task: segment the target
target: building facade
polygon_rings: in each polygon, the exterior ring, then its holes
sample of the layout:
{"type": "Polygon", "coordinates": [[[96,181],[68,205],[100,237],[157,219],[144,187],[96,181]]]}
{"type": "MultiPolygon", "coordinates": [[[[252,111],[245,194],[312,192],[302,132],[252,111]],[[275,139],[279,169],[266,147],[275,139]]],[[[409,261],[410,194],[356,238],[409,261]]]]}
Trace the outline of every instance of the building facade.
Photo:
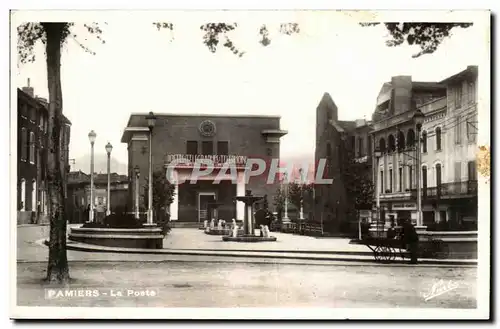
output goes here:
{"type": "MultiPolygon", "coordinates": [[[[48,141],[48,105],[46,100],[35,96],[33,88],[29,86],[29,79],[28,86],[17,90],[17,116],[18,128],[17,138],[18,142],[17,147],[18,156],[17,165],[17,224],[38,223],[48,223],[48,211],[47,161],[48,157],[47,149],[48,141]]],[[[63,125],[61,133],[61,138],[63,142],[63,165],[66,174],[69,169],[69,146],[71,122],[63,115],[63,125]]]]}
{"type": "Polygon", "coordinates": [[[371,203],[368,199],[368,206],[356,204],[349,193],[350,188],[346,185],[353,183],[349,178],[354,172],[359,175],[360,181],[365,180],[372,185],[371,171],[372,161],[371,122],[365,120],[343,121],[338,119],[338,109],[330,95],[325,93],[316,110],[316,135],[315,162],[318,166],[321,159],[325,159],[326,163],[323,178],[332,179],[331,184],[315,184],[314,222],[322,222],[329,231],[339,231],[341,223],[356,220],[355,210],[371,209],[371,203]]]}
{"type": "Polygon", "coordinates": [[[390,83],[384,84],[378,97],[376,109],[373,116],[373,133],[374,149],[378,148],[382,155],[379,159],[373,158],[373,177],[377,184],[380,200],[380,216],[385,220],[407,218],[417,220],[417,170],[420,170],[420,181],[422,201],[422,216],[420,225],[431,227],[438,223],[448,223],[452,226],[464,226],[465,222],[473,223],[477,221],[477,178],[475,172],[475,152],[477,147],[473,131],[477,124],[477,108],[476,95],[477,67],[470,67],[454,76],[439,82],[415,82],[408,76],[393,77],[390,83]],[[425,116],[421,130],[417,131],[413,118],[414,113],[418,108],[425,116]],[[417,143],[420,136],[421,168],[417,162],[417,143]]]}
{"type": "MultiPolygon", "coordinates": [[[[87,210],[92,201],[90,195],[90,175],[80,171],[69,172],[68,179],[66,205],[67,212],[71,223],[83,223],[89,220],[87,210]]],[[[127,203],[129,192],[129,183],[127,175],[120,175],[116,173],[110,173],[110,204],[112,213],[120,213],[130,211],[127,203]]],[[[96,214],[95,218],[102,218],[107,209],[107,186],[108,178],[107,174],[94,173],[94,207],[96,214]]]]}
{"type": "MultiPolygon", "coordinates": [[[[272,200],[280,185],[277,179],[269,183],[265,172],[257,177],[245,177],[248,158],[264,159],[268,163],[274,159],[279,160],[280,152],[280,138],[288,132],[280,129],[280,118],[276,116],[257,116],[243,115],[239,116],[158,114],[152,134],[152,162],[153,172],[166,172],[169,165],[173,168],[173,182],[175,186],[174,199],[169,209],[171,221],[202,222],[207,218],[207,205],[215,199],[219,204],[217,217],[229,221],[233,219],[244,220],[244,206],[242,202],[235,202],[234,197],[244,195],[246,190],[251,190],[254,195],[267,196],[269,206],[273,204],[272,200]],[[193,165],[198,158],[209,159],[213,165],[210,169],[213,173],[192,179],[193,165]],[[231,163],[236,171],[237,181],[233,181],[230,175],[217,182],[216,178],[224,163],[231,163]],[[179,159],[189,160],[172,165],[179,159]]],[[[149,130],[145,114],[132,114],[123,134],[121,142],[128,144],[128,165],[130,182],[134,182],[129,190],[129,204],[134,206],[136,190],[134,167],[139,167],[139,191],[140,205],[143,210],[147,208],[145,197],[149,168],[149,130]]]]}

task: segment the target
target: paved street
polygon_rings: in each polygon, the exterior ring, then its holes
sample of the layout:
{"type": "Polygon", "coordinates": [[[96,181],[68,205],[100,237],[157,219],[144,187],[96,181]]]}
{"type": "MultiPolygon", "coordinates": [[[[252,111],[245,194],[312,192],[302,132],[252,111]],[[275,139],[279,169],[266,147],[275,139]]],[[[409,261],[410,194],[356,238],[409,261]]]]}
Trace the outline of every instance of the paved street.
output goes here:
{"type": "Polygon", "coordinates": [[[69,289],[99,289],[100,297],[63,297],[55,299],[46,299],[40,278],[45,269],[45,263],[18,263],[18,305],[47,306],[130,306],[171,307],[365,307],[425,307],[476,308],[476,268],[438,268],[424,267],[420,268],[404,267],[299,265],[195,262],[77,262],[71,264],[71,274],[74,280],[69,289]],[[426,301],[423,294],[429,293],[433,284],[440,280],[452,280],[458,288],[426,301]],[[110,289],[117,291],[152,289],[159,295],[152,297],[110,297],[110,289]],[[102,292],[109,293],[105,297],[102,292]]]}
{"type": "MultiPolygon", "coordinates": [[[[70,262],[71,289],[99,289],[100,295],[96,297],[67,297],[56,299],[45,299],[45,285],[42,281],[46,270],[47,248],[32,242],[46,236],[49,227],[19,227],[18,254],[18,305],[103,306],[196,307],[265,307],[315,307],[425,307],[476,308],[476,285],[477,269],[473,267],[421,266],[388,266],[350,262],[292,261],[280,259],[264,259],[257,261],[244,258],[177,255],[139,255],[67,251],[70,262]],[[457,288],[426,301],[423,295],[429,293],[435,283],[441,280],[453,283],[457,288]],[[158,295],[147,297],[111,297],[110,290],[125,292],[129,290],[140,291],[147,288],[154,290],[158,295]]],[[[204,233],[191,230],[196,233],[204,237],[204,233]]]]}

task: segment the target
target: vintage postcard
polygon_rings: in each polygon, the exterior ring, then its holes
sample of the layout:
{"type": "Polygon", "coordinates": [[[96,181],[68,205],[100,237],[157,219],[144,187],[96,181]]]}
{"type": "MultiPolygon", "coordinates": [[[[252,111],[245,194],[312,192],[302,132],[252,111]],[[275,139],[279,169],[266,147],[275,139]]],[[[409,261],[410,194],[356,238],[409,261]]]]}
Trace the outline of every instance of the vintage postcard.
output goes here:
{"type": "Polygon", "coordinates": [[[66,318],[113,319],[490,319],[490,11],[465,11],[207,10],[133,11],[44,11],[12,10],[11,15],[10,197],[11,221],[11,317],[15,319],[66,318]]]}

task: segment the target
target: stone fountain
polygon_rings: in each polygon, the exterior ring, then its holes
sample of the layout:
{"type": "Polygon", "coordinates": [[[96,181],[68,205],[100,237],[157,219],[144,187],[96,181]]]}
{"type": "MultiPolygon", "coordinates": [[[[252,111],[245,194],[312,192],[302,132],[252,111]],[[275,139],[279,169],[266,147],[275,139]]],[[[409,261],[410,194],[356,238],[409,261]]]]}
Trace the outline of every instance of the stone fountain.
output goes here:
{"type": "Polygon", "coordinates": [[[263,196],[256,196],[252,195],[250,190],[246,190],[245,196],[237,196],[235,199],[240,202],[244,202],[245,206],[244,220],[243,227],[243,234],[235,236],[233,235],[223,237],[223,241],[248,242],[277,241],[276,237],[270,236],[259,236],[255,235],[254,228],[254,223],[255,221],[253,211],[253,204],[258,201],[264,198],[263,196]]]}

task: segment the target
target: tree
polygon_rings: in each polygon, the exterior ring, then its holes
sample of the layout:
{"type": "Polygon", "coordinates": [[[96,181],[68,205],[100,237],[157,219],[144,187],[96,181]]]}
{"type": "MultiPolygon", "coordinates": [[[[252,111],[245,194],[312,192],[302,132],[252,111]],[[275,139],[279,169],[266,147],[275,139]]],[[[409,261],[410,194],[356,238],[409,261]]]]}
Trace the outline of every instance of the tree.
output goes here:
{"type": "MultiPolygon", "coordinates": [[[[165,170],[160,170],[153,173],[153,200],[152,204],[153,208],[153,212],[155,217],[155,222],[159,222],[164,211],[173,201],[175,194],[175,186],[167,179],[165,170]]],[[[144,186],[144,202],[146,209],[148,205],[149,195],[148,193],[149,189],[148,178],[146,176],[146,182],[144,186]]]]}
{"type": "MultiPolygon", "coordinates": [[[[386,41],[386,45],[390,47],[400,46],[405,43],[409,45],[415,45],[420,47],[420,51],[412,56],[414,59],[425,54],[431,54],[435,52],[443,41],[452,35],[452,30],[456,28],[467,28],[473,25],[470,23],[446,23],[402,22],[397,23],[383,23],[390,34],[391,38],[386,41]]],[[[363,26],[375,26],[382,23],[359,23],[363,26]]]]}
{"type": "Polygon", "coordinates": [[[351,214],[356,210],[371,209],[373,202],[374,186],[370,176],[371,172],[368,162],[356,162],[353,150],[346,148],[345,153],[344,162],[341,163],[343,176],[342,177],[346,192],[346,196],[348,200],[354,200],[353,206],[350,210],[351,214]]]}
{"type": "MultiPolygon", "coordinates": [[[[53,23],[43,22],[41,23],[27,23],[18,27],[18,55],[21,63],[31,62],[35,60],[34,46],[39,39],[45,46],[49,95],[48,114],[49,112],[48,129],[49,139],[48,143],[47,176],[49,200],[50,231],[49,244],[49,256],[46,281],[63,283],[68,281],[70,277],[66,251],[66,223],[64,199],[64,192],[66,183],[64,173],[66,169],[63,156],[63,141],[61,137],[63,104],[60,73],[61,61],[61,48],[69,35],[72,23],[53,23]]],[[[88,26],[88,32],[100,34],[100,29],[96,26],[88,26]]]]}
{"type": "Polygon", "coordinates": [[[286,193],[282,185],[277,189],[277,193],[274,196],[273,204],[274,204],[277,214],[278,220],[282,221],[284,210],[286,195],[286,193]]]}
{"type": "Polygon", "coordinates": [[[288,199],[290,203],[294,205],[296,209],[300,209],[302,204],[304,210],[309,205],[305,203],[311,200],[308,196],[312,195],[313,189],[313,184],[300,183],[294,182],[289,183],[288,195],[288,199]]]}
{"type": "MultiPolygon", "coordinates": [[[[70,36],[85,51],[95,55],[87,46],[78,41],[78,37],[73,30],[74,23],[64,22],[51,23],[47,22],[30,22],[18,26],[18,56],[21,63],[31,62],[35,60],[34,46],[40,40],[45,46],[48,82],[49,104],[49,117],[48,128],[49,138],[47,167],[48,167],[47,179],[48,183],[50,224],[49,258],[47,272],[47,280],[51,282],[66,282],[70,279],[66,251],[66,224],[63,194],[66,182],[64,173],[65,167],[62,163],[62,145],[61,134],[63,107],[60,71],[61,65],[61,48],[70,36]]],[[[456,27],[467,28],[471,23],[385,23],[385,27],[389,30],[393,39],[387,42],[389,46],[398,46],[404,43],[419,45],[423,51],[415,56],[434,52],[442,41],[447,37],[451,35],[450,31],[456,27]]],[[[237,28],[237,23],[206,23],[199,28],[206,32],[203,38],[204,43],[210,51],[216,52],[221,40],[223,46],[239,56],[243,56],[244,52],[236,47],[230,37],[230,32],[237,28]]],[[[285,35],[300,33],[300,26],[296,23],[284,23],[280,25],[279,32],[285,35]]],[[[93,34],[100,42],[105,43],[100,26],[96,23],[83,25],[89,34],[93,34]]],[[[262,25],[258,32],[261,38],[260,43],[264,46],[268,46],[271,42],[267,25],[262,25]]],[[[169,22],[158,22],[153,24],[158,30],[163,29],[174,30],[174,25],[169,22]]],[[[367,23],[367,27],[378,23],[367,23]]]]}

